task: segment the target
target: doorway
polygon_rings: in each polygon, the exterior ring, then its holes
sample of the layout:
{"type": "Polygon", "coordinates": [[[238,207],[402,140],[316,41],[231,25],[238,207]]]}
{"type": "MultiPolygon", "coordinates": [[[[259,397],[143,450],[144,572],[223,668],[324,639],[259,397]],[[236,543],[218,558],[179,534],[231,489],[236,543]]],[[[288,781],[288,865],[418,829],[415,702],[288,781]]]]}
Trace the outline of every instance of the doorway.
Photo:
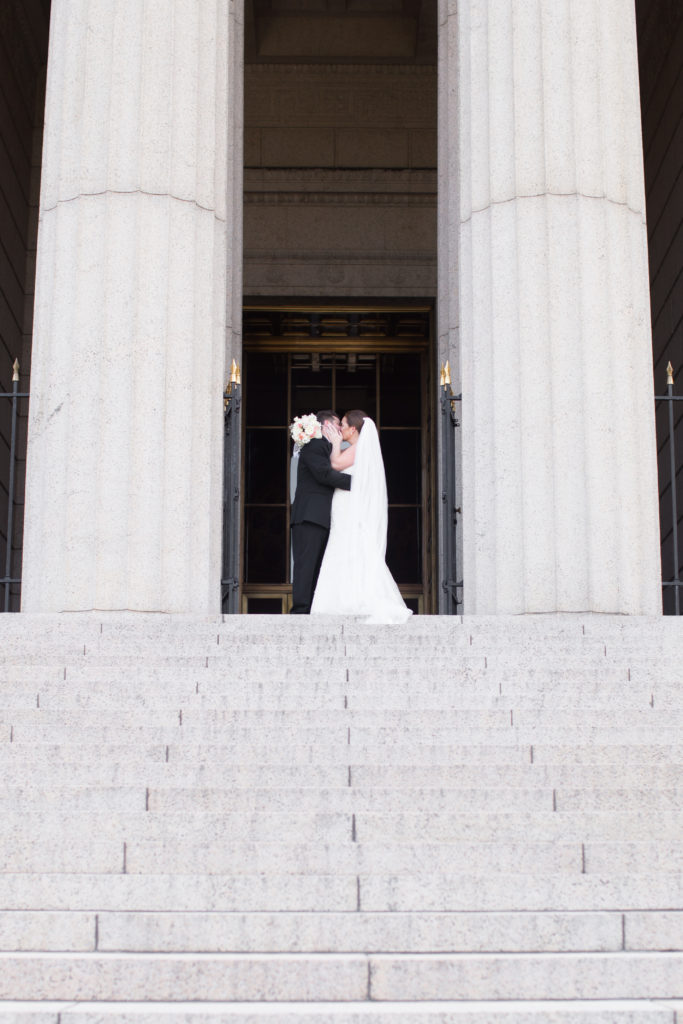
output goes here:
{"type": "Polygon", "coordinates": [[[241,589],[241,612],[275,614],[288,613],[291,603],[290,504],[290,468],[292,448],[288,427],[294,416],[326,408],[343,412],[360,407],[377,422],[385,465],[389,501],[387,563],[409,608],[420,614],[435,612],[434,518],[433,491],[434,445],[431,404],[431,304],[356,307],[308,306],[246,306],[244,313],[243,397],[243,445],[241,589]]]}

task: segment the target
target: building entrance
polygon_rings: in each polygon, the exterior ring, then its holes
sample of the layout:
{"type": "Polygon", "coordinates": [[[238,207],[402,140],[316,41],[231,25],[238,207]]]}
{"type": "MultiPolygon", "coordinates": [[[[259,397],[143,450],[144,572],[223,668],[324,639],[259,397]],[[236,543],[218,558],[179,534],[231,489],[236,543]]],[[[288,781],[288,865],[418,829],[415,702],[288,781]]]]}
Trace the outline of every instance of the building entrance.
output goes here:
{"type": "Polygon", "coordinates": [[[417,614],[435,611],[434,575],[433,440],[430,375],[431,307],[424,305],[362,308],[266,308],[246,306],[244,316],[243,397],[243,440],[241,610],[247,613],[286,613],[291,605],[290,510],[292,483],[290,476],[292,444],[287,427],[295,416],[330,407],[342,413],[360,407],[377,422],[386,471],[389,502],[387,563],[407,603],[417,614]]]}

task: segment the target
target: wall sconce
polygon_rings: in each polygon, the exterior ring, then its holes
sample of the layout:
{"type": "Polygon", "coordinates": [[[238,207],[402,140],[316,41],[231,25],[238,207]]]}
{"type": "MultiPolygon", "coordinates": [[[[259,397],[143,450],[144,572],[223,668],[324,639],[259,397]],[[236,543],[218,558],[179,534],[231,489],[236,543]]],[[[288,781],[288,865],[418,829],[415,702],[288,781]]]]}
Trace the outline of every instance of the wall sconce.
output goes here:
{"type": "Polygon", "coordinates": [[[233,357],[230,372],[230,377],[228,382],[224,391],[224,412],[227,412],[233,399],[237,399],[241,385],[241,373],[239,365],[233,357]]]}

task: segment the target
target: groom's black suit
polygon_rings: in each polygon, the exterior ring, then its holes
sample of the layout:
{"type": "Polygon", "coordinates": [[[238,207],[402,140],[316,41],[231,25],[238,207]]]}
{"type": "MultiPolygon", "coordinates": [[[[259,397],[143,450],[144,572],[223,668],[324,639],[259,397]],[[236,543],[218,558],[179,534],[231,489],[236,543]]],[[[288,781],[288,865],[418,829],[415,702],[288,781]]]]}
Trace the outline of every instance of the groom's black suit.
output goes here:
{"type": "Polygon", "coordinates": [[[322,560],[329,535],[332,500],[335,488],[350,489],[352,477],[334,470],[330,463],[331,444],[325,439],[313,439],[303,446],[298,458],[296,493],[291,515],[292,539],[292,550],[294,562],[292,614],[309,614],[322,560]]]}

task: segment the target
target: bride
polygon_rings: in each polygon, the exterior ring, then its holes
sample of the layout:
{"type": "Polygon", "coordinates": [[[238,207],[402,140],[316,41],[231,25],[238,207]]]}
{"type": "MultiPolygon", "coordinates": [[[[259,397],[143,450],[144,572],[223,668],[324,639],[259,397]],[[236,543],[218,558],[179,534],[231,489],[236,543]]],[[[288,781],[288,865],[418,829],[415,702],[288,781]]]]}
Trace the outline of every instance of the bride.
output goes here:
{"type": "Polygon", "coordinates": [[[311,608],[311,614],[349,614],[363,617],[368,623],[404,623],[412,613],[406,606],[385,562],[388,505],[385,473],[376,424],[360,410],[352,410],[343,417],[340,431],[327,423],[324,429],[325,435],[332,444],[331,463],[333,468],[353,476],[351,491],[336,489],[332,503],[330,532],[311,608]],[[349,447],[342,452],[341,441],[348,442],[349,447]]]}

